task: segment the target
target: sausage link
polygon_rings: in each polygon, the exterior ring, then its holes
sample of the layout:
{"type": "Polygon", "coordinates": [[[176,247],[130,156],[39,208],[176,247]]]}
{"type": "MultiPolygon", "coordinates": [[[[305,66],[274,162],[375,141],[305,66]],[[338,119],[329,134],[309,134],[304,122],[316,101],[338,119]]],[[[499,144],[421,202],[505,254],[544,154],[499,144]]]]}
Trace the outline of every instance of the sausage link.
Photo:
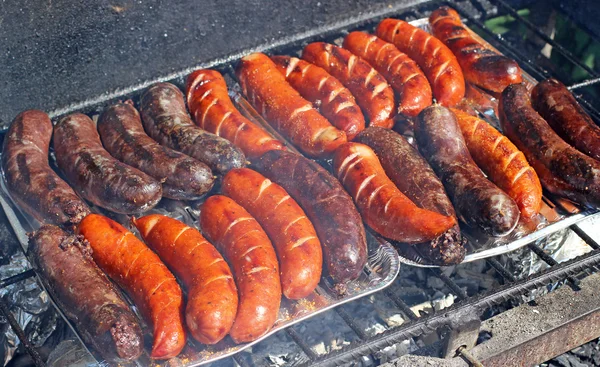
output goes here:
{"type": "Polygon", "coordinates": [[[369,126],[379,126],[387,128],[393,127],[394,123],[393,118],[395,113],[394,108],[394,96],[393,91],[384,78],[363,59],[340,47],[322,42],[317,42],[307,45],[304,49],[302,55],[303,59],[322,68],[338,80],[351,91],[369,122],[369,126]]]}
{"type": "Polygon", "coordinates": [[[398,241],[411,244],[432,240],[448,230],[456,224],[456,219],[451,216],[444,216],[438,213],[419,208],[403,194],[386,175],[376,155],[368,146],[358,143],[346,143],[335,151],[333,167],[334,171],[340,181],[351,195],[356,203],[366,223],[377,232],[385,237],[398,241]]]}
{"type": "Polygon", "coordinates": [[[344,40],[343,47],[347,49],[354,54],[362,58],[375,68],[389,83],[399,97],[398,113],[411,117],[417,116],[420,111],[432,103],[432,90],[426,77],[415,61],[411,59],[405,54],[401,52],[392,44],[384,41],[374,35],[356,31],[348,34],[344,40]]]}
{"type": "Polygon", "coordinates": [[[217,70],[201,69],[193,72],[187,79],[186,88],[187,102],[190,112],[198,126],[212,133],[225,138],[240,148],[248,158],[255,158],[270,150],[284,150],[284,144],[275,139],[260,127],[247,119],[239,112],[230,100],[225,80],[217,70]]]}
{"type": "Polygon", "coordinates": [[[67,318],[72,322],[86,344],[91,345],[106,361],[117,362],[118,358],[129,360],[137,359],[143,351],[143,334],[138,321],[128,305],[105,275],[94,262],[91,256],[92,251],[88,243],[80,237],[69,235],[54,225],[44,225],[29,238],[28,254],[43,284],[67,318]]]}
{"type": "Polygon", "coordinates": [[[514,229],[518,222],[520,214],[518,206],[511,198],[486,178],[470,156],[455,116],[450,110],[439,105],[433,105],[423,110],[418,117],[415,127],[415,135],[419,149],[442,181],[460,219],[468,225],[482,229],[486,233],[493,236],[501,236],[507,234],[514,229]]]}
{"type": "Polygon", "coordinates": [[[88,240],[93,251],[93,259],[107,275],[129,294],[149,325],[153,328],[153,344],[151,357],[158,359],[167,359],[175,356],[180,353],[185,344],[185,335],[182,322],[183,299],[182,292],[175,278],[155,253],[151,250],[132,233],[118,223],[106,217],[96,214],[91,214],[82,220],[78,227],[78,233],[82,235],[88,240]]]}
{"type": "Polygon", "coordinates": [[[144,173],[113,158],[103,147],[93,121],[87,116],[79,113],[75,113],[60,120],[56,125],[54,130],[53,143],[57,164],[64,174],[67,180],[83,198],[99,206],[118,213],[134,213],[149,210],[159,202],[162,196],[162,188],[160,182],[144,173]]]}
{"type": "Polygon", "coordinates": [[[467,81],[491,91],[501,93],[508,85],[522,82],[522,74],[517,62],[498,53],[486,47],[474,38],[464,26],[458,13],[453,9],[447,6],[443,6],[431,13],[429,20],[433,35],[444,43],[455,55],[467,81]]]}
{"type": "Polygon", "coordinates": [[[449,107],[458,104],[465,95],[465,82],[462,70],[454,54],[441,41],[424,31],[401,20],[387,18],[380,22],[376,31],[377,36],[393,44],[417,63],[427,77],[433,90],[433,94],[439,104],[449,107]]]}
{"type": "MultiPolygon", "coordinates": [[[[420,208],[436,212],[446,216],[456,217],[453,205],[447,195],[443,185],[427,162],[418,152],[404,137],[392,130],[375,127],[371,127],[360,133],[355,140],[369,146],[376,154],[386,174],[397,188],[420,208]]],[[[441,265],[459,264],[464,258],[466,251],[463,245],[463,241],[458,223],[449,230],[431,241],[414,245],[415,249],[423,256],[427,257],[434,263],[441,265]]]]}
{"type": "Polygon", "coordinates": [[[336,127],[346,133],[348,140],[352,140],[356,134],[365,128],[365,119],[351,92],[344,87],[342,83],[323,69],[308,62],[294,57],[284,56],[273,56],[272,59],[291,86],[300,93],[303,97],[318,107],[320,113],[336,127]]]}
{"type": "Polygon", "coordinates": [[[330,124],[326,119],[315,110],[310,102],[303,98],[295,91],[278,70],[274,62],[266,55],[259,53],[254,53],[241,59],[236,70],[236,75],[240,82],[243,92],[257,111],[278,131],[291,141],[296,147],[309,156],[319,158],[329,156],[340,145],[347,141],[346,134],[330,124]]]}
{"type": "Polygon", "coordinates": [[[557,135],[543,118],[533,109],[527,89],[523,84],[515,84],[506,88],[501,96],[499,107],[500,120],[504,133],[523,153],[538,175],[543,186],[551,193],[562,196],[588,207],[595,208],[600,208],[600,162],[580,152],[568,144],[557,135]]]}
{"type": "Polygon", "coordinates": [[[221,255],[197,230],[175,219],[159,214],[151,214],[132,221],[149,247],[156,253],[184,284],[188,291],[187,303],[185,313],[186,323],[193,337],[201,343],[214,344],[221,340],[230,330],[235,318],[238,305],[238,298],[237,289],[230,268],[221,255]]]}
{"type": "Polygon", "coordinates": [[[201,207],[200,224],[203,232],[211,242],[215,244],[232,266],[239,293],[239,303],[236,318],[230,331],[231,338],[237,343],[254,341],[269,331],[277,319],[282,294],[279,273],[279,268],[275,251],[267,235],[255,219],[242,207],[231,199],[220,194],[207,199],[201,207]]]}
{"type": "Polygon", "coordinates": [[[160,145],[145,133],[138,111],[133,107],[132,102],[128,102],[115,104],[105,109],[100,116],[97,125],[98,131],[104,146],[112,156],[127,164],[140,170],[163,183],[163,196],[180,200],[190,200],[199,199],[211,189],[214,183],[214,178],[209,167],[203,163],[176,151],[160,145]]]}
{"type": "Polygon", "coordinates": [[[230,171],[223,179],[222,188],[223,194],[231,198],[247,210],[261,225],[272,241],[278,256],[280,267],[280,275],[283,294],[289,299],[299,299],[307,296],[314,291],[320,280],[322,268],[322,254],[321,245],[312,223],[300,207],[281,186],[274,183],[257,172],[247,168],[230,171]]]}
{"type": "Polygon", "coordinates": [[[243,167],[245,163],[245,157],[241,150],[225,139],[208,132],[194,125],[186,110],[183,94],[175,85],[168,83],[157,83],[150,87],[141,97],[140,110],[144,127],[149,136],[161,144],[190,156],[206,164],[214,171],[221,173],[225,173],[231,169],[243,167]]]}
{"type": "Polygon", "coordinates": [[[542,188],[537,174],[529,164],[521,151],[507,138],[486,122],[459,110],[452,109],[456,117],[470,154],[479,167],[483,170],[490,179],[494,183],[511,197],[518,205],[522,216],[530,218],[539,212],[542,202],[542,188]]]}
{"type": "Polygon", "coordinates": [[[367,260],[367,251],[366,236],[362,220],[352,200],[336,178],[315,162],[293,153],[281,151],[271,151],[262,156],[256,163],[254,168],[263,175],[284,188],[289,194],[302,208],[314,226],[323,247],[323,253],[329,275],[338,283],[338,291],[343,292],[345,282],[355,279],[360,275],[367,260]]]}
{"type": "Polygon", "coordinates": [[[90,212],[88,207],[75,193],[68,184],[61,179],[49,166],[48,155],[53,128],[49,116],[40,110],[29,110],[20,113],[14,120],[5,136],[2,155],[2,164],[6,185],[11,197],[25,212],[41,222],[65,226],[76,224],[90,212]]]}
{"type": "Polygon", "coordinates": [[[555,79],[548,79],[539,83],[533,88],[531,96],[533,107],[546,121],[558,135],[568,143],[580,151],[597,160],[600,160],[600,129],[578,103],[568,89],[560,82],[555,79]]]}

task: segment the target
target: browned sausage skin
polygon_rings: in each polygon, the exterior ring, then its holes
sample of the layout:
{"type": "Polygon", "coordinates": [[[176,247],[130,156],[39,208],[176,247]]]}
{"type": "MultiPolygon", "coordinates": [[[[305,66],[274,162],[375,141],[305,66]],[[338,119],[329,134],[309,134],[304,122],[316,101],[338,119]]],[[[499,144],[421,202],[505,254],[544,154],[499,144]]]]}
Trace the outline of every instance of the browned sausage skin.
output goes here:
{"type": "Polygon", "coordinates": [[[346,133],[348,140],[352,140],[356,134],[365,128],[365,119],[351,92],[338,80],[323,69],[306,61],[294,57],[284,56],[273,56],[271,58],[293,88],[297,90],[303,97],[311,102],[319,109],[320,113],[332,123],[336,127],[346,133]]]}
{"type": "Polygon", "coordinates": [[[516,62],[486,47],[476,40],[464,26],[458,13],[454,9],[443,6],[431,13],[429,20],[433,34],[452,50],[460,65],[467,81],[486,89],[498,93],[502,92],[508,85],[522,82],[521,70],[516,62]]]}
{"type": "Polygon", "coordinates": [[[53,143],[58,167],[62,170],[70,184],[79,192],[82,197],[99,206],[118,213],[131,213],[142,212],[155,206],[160,200],[162,196],[162,190],[160,182],[142,172],[115,159],[104,149],[93,121],[87,116],[79,113],[75,113],[60,120],[56,125],[54,131],[53,143]]]}
{"type": "Polygon", "coordinates": [[[539,83],[533,88],[531,96],[533,107],[546,121],[561,138],[582,152],[597,160],[600,160],[600,129],[578,103],[570,92],[562,83],[555,79],[548,79],[539,83]]]}
{"type": "Polygon", "coordinates": [[[19,114],[12,123],[4,139],[2,158],[2,167],[6,181],[7,188],[11,196],[23,210],[40,222],[66,226],[76,224],[89,213],[89,208],[75,193],[68,184],[61,179],[49,166],[48,155],[53,128],[50,119],[46,113],[36,110],[28,110],[19,114]]]}
{"type": "Polygon", "coordinates": [[[160,145],[145,133],[142,124],[139,114],[130,101],[107,107],[100,116],[97,125],[98,131],[104,146],[111,155],[123,162],[138,169],[163,183],[163,196],[174,199],[185,200],[199,199],[211,189],[214,183],[214,178],[209,167],[203,163],[181,153],[160,145]]]}
{"type": "Polygon", "coordinates": [[[378,126],[390,128],[394,125],[393,117],[395,113],[393,91],[384,78],[372,67],[365,61],[349,51],[331,44],[320,42],[315,42],[306,46],[301,54],[303,59],[322,68],[340,81],[351,91],[369,122],[369,126],[378,126]]]}
{"type": "Polygon", "coordinates": [[[344,40],[343,47],[365,60],[384,76],[399,97],[398,113],[410,117],[414,117],[423,109],[432,103],[432,90],[424,74],[416,63],[405,54],[401,52],[392,44],[384,41],[376,36],[359,31],[348,34],[344,40]]]}
{"type": "Polygon", "coordinates": [[[528,91],[523,84],[513,84],[505,89],[502,94],[499,107],[501,124],[506,135],[524,154],[537,173],[544,187],[552,193],[569,199],[588,207],[600,208],[600,162],[580,152],[568,144],[557,135],[548,124],[532,107],[528,91]]]}
{"type": "Polygon", "coordinates": [[[405,53],[419,65],[427,77],[433,90],[433,95],[440,104],[449,107],[453,106],[461,101],[465,93],[465,83],[463,73],[455,56],[441,41],[424,31],[404,21],[388,18],[380,22],[376,31],[377,36],[395,45],[400,51],[405,53]]]}

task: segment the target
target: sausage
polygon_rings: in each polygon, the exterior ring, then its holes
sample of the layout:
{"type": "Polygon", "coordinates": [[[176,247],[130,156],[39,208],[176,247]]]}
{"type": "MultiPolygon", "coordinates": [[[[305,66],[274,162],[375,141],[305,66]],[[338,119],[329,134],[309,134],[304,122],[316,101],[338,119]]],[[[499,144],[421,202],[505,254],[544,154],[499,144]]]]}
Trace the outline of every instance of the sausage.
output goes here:
{"type": "Polygon", "coordinates": [[[336,150],[333,161],[334,172],[340,181],[353,198],[365,222],[377,232],[385,237],[402,242],[412,244],[431,240],[445,232],[456,224],[456,219],[451,216],[444,216],[438,213],[419,208],[403,194],[398,189],[386,175],[376,155],[368,146],[358,143],[346,143],[336,150]]]}
{"type": "Polygon", "coordinates": [[[49,166],[48,157],[49,147],[52,135],[53,126],[47,114],[37,110],[29,110],[20,113],[14,120],[5,136],[2,154],[2,165],[7,189],[11,197],[25,212],[41,222],[63,226],[75,225],[90,212],[88,207],[67,184],[49,166]]]}
{"type": "Polygon", "coordinates": [[[57,164],[73,188],[85,199],[99,206],[118,213],[134,213],[149,210],[159,202],[162,196],[162,188],[160,182],[144,173],[113,158],[103,147],[93,121],[87,116],[80,113],[76,113],[65,117],[58,122],[54,128],[53,143],[57,164]]]}
{"type": "Polygon", "coordinates": [[[415,61],[411,59],[405,54],[401,52],[392,44],[384,41],[376,36],[356,31],[348,34],[344,40],[343,47],[366,61],[376,69],[389,83],[399,98],[398,113],[410,117],[415,117],[423,109],[432,104],[432,90],[426,77],[415,61]]]}
{"type": "Polygon", "coordinates": [[[537,84],[533,89],[531,95],[532,104],[534,108],[546,121],[558,135],[568,143],[580,151],[597,160],[600,160],[600,129],[578,103],[570,92],[562,83],[555,79],[548,79],[537,84]]]}
{"type": "Polygon", "coordinates": [[[376,35],[384,40],[393,44],[402,52],[406,54],[418,64],[428,78],[433,91],[433,95],[439,104],[449,107],[456,105],[465,95],[465,82],[462,70],[454,54],[441,41],[424,31],[401,20],[388,18],[380,22],[376,30],[376,35]]]}
{"type": "Polygon", "coordinates": [[[262,128],[245,118],[236,108],[230,100],[225,80],[217,70],[202,69],[194,71],[187,79],[186,88],[187,103],[190,112],[198,126],[212,133],[225,138],[240,148],[248,158],[255,158],[267,151],[275,149],[280,150],[284,149],[283,143],[273,138],[262,128]]]}
{"type": "Polygon", "coordinates": [[[136,168],[162,182],[163,196],[180,200],[190,200],[199,199],[213,187],[214,179],[210,168],[203,163],[169,148],[162,146],[148,136],[145,132],[138,112],[130,101],[110,106],[103,111],[98,120],[97,127],[104,146],[111,155],[124,163],[136,168]]]}
{"type": "Polygon", "coordinates": [[[340,145],[347,141],[346,134],[332,125],[312,107],[311,103],[300,96],[298,92],[293,89],[268,56],[260,53],[255,53],[242,58],[237,66],[236,73],[243,91],[253,106],[274,128],[291,141],[293,145],[309,156],[319,158],[329,156],[340,145]]]}
{"type": "Polygon", "coordinates": [[[498,53],[486,47],[473,37],[463,24],[458,13],[453,9],[447,6],[443,6],[432,12],[429,21],[433,35],[444,43],[455,55],[467,81],[488,90],[499,93],[503,91],[508,85],[522,82],[522,74],[517,62],[498,53]]]}
{"type": "MultiPolygon", "coordinates": [[[[362,132],[356,137],[355,141],[369,146],[376,154],[386,174],[397,188],[413,202],[421,208],[448,216],[456,217],[453,205],[447,195],[443,185],[427,162],[409,142],[399,134],[392,130],[376,127],[371,127],[362,132]]],[[[463,245],[463,241],[458,224],[433,240],[413,246],[417,251],[434,263],[441,265],[459,264],[464,258],[466,251],[463,245]]]]}
{"type": "Polygon", "coordinates": [[[156,253],[184,284],[188,291],[187,302],[185,313],[186,323],[193,337],[201,343],[214,344],[221,340],[230,330],[236,315],[238,304],[238,298],[237,289],[230,268],[221,255],[197,230],[175,219],[159,214],[151,214],[131,221],[137,228],[147,245],[156,253]]]}
{"type": "Polygon", "coordinates": [[[517,204],[523,217],[530,218],[539,212],[542,204],[542,188],[537,174],[529,164],[521,151],[507,138],[486,122],[459,110],[452,109],[456,117],[470,154],[479,167],[485,172],[489,179],[510,196],[517,204]]]}
{"type": "Polygon", "coordinates": [[[338,80],[321,68],[298,58],[286,56],[272,56],[272,60],[293,88],[299,92],[301,96],[311,102],[318,108],[320,113],[336,127],[346,133],[348,140],[352,140],[356,134],[365,128],[365,119],[351,92],[338,80]]]}
{"type": "Polygon", "coordinates": [[[153,343],[151,357],[158,359],[166,359],[176,356],[183,349],[186,339],[182,322],[183,300],[182,292],[175,278],[155,253],[130,232],[117,222],[98,214],[90,214],[81,221],[78,227],[78,233],[88,240],[93,252],[92,256],[97,265],[130,296],[148,324],[153,328],[153,343]]]}
{"type": "Polygon", "coordinates": [[[550,192],[556,195],[565,197],[587,207],[600,208],[600,162],[580,152],[568,144],[556,134],[544,119],[533,109],[527,89],[523,84],[515,84],[506,88],[500,99],[499,109],[501,126],[507,137],[521,150],[540,178],[542,185],[550,192]]]}
{"type": "Polygon", "coordinates": [[[209,240],[215,244],[232,266],[239,293],[239,303],[236,317],[230,332],[230,336],[236,343],[249,342],[257,339],[269,331],[277,319],[282,294],[279,273],[279,268],[276,255],[272,245],[267,235],[255,219],[242,207],[231,199],[221,195],[216,195],[207,199],[201,207],[200,224],[202,230],[209,240]]]}
{"type": "Polygon", "coordinates": [[[394,123],[393,118],[395,113],[394,108],[394,96],[393,91],[385,79],[363,59],[340,47],[322,42],[315,42],[306,46],[301,54],[303,59],[322,68],[336,78],[347,88],[351,91],[369,122],[369,126],[379,126],[389,128],[393,127],[394,123]]]}
{"type": "Polygon", "coordinates": [[[415,126],[415,136],[419,149],[442,181],[460,219],[468,225],[473,227],[480,228],[484,233],[494,236],[500,236],[508,234],[517,225],[520,215],[519,208],[513,200],[485,177],[470,156],[455,116],[450,110],[439,105],[433,105],[423,110],[417,119],[415,126]]]}
{"type": "Polygon", "coordinates": [[[299,299],[307,296],[314,291],[320,280],[322,268],[322,248],[313,225],[300,207],[281,186],[274,183],[257,172],[247,168],[242,168],[230,171],[224,178],[222,185],[222,192],[246,209],[261,225],[272,241],[279,259],[281,284],[283,293],[288,299],[299,299]]]}
{"type": "Polygon", "coordinates": [[[242,151],[227,140],[206,131],[195,126],[187,112],[183,95],[175,85],[168,83],[157,83],[150,87],[141,97],[140,110],[144,127],[149,136],[161,144],[190,156],[206,164],[214,171],[223,174],[231,169],[243,167],[245,163],[245,157],[242,151]]]}
{"type": "Polygon", "coordinates": [[[351,198],[346,192],[337,179],[315,162],[293,153],[280,151],[271,151],[262,156],[255,164],[254,168],[263,175],[284,188],[289,194],[302,208],[314,226],[322,245],[323,254],[328,273],[337,284],[338,292],[344,292],[344,282],[356,279],[360,275],[367,260],[367,247],[365,230],[360,216],[351,198]]]}
{"type": "Polygon", "coordinates": [[[41,281],[65,315],[73,324],[87,345],[91,345],[105,360],[116,363],[119,359],[132,360],[137,359],[143,351],[143,335],[138,320],[122,297],[105,275],[92,260],[90,244],[79,236],[70,235],[54,225],[44,225],[29,238],[28,256],[32,261],[41,281]]]}

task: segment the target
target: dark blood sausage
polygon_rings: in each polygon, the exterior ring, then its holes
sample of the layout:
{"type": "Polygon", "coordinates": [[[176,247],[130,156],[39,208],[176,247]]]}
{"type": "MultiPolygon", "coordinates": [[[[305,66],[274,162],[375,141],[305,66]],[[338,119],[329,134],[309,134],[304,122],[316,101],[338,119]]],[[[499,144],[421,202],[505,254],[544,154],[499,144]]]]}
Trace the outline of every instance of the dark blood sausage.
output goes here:
{"type": "Polygon", "coordinates": [[[142,171],[163,183],[163,196],[180,200],[191,200],[198,199],[211,189],[214,183],[214,178],[209,167],[203,163],[183,154],[161,145],[148,136],[145,132],[138,112],[130,101],[125,103],[119,103],[106,108],[99,117],[97,128],[104,146],[111,155],[123,162],[142,171]]]}
{"type": "Polygon", "coordinates": [[[455,10],[446,6],[443,6],[431,13],[429,20],[433,35],[444,43],[455,55],[467,81],[491,91],[501,93],[508,85],[522,82],[521,70],[516,62],[486,47],[473,37],[469,31],[464,27],[459,15],[455,10]]]}
{"type": "Polygon", "coordinates": [[[348,140],[352,140],[356,134],[365,128],[365,119],[351,92],[338,80],[323,69],[306,61],[294,57],[284,56],[273,56],[271,58],[293,88],[299,92],[302,96],[318,108],[320,113],[336,127],[346,133],[348,140]]]}
{"type": "Polygon", "coordinates": [[[44,225],[30,237],[28,254],[43,284],[68,319],[72,322],[86,344],[90,345],[107,361],[115,362],[119,359],[133,360],[139,357],[143,350],[143,335],[138,321],[129,307],[112,284],[94,262],[91,256],[92,251],[88,243],[79,236],[69,235],[54,225],[44,225]]]}
{"type": "Polygon", "coordinates": [[[568,144],[556,134],[544,119],[533,109],[526,87],[522,84],[515,84],[506,88],[501,96],[499,108],[501,125],[505,134],[523,153],[538,175],[544,187],[550,192],[556,195],[565,197],[587,207],[600,208],[600,162],[582,153],[568,144]]]}
{"type": "Polygon", "coordinates": [[[506,194],[486,178],[470,156],[455,116],[450,110],[439,105],[433,105],[423,110],[418,117],[415,127],[415,135],[419,149],[442,181],[460,219],[470,226],[481,228],[485,233],[494,236],[501,236],[507,234],[517,225],[520,214],[517,204],[506,194]]]}
{"type": "Polygon", "coordinates": [[[440,104],[449,107],[453,106],[460,102],[465,93],[465,82],[463,73],[455,56],[442,42],[425,31],[401,20],[387,18],[380,22],[376,31],[377,36],[393,44],[402,52],[406,54],[418,64],[428,78],[433,91],[433,95],[440,104]]]}
{"type": "Polygon", "coordinates": [[[77,229],[79,234],[83,235],[93,249],[92,258],[107,275],[128,293],[146,321],[153,330],[153,341],[151,357],[158,359],[167,359],[178,355],[185,345],[186,337],[183,326],[183,295],[180,287],[173,275],[155,253],[151,250],[131,232],[117,222],[98,214],[90,214],[81,221],[77,229]]]}
{"type": "Polygon", "coordinates": [[[104,149],[93,121],[87,116],[76,112],[60,120],[56,125],[54,130],[53,143],[58,167],[62,170],[68,181],[82,197],[99,206],[118,213],[131,213],[142,212],[155,206],[160,200],[162,196],[162,190],[160,182],[140,171],[116,160],[104,149]]]}
{"type": "Polygon", "coordinates": [[[267,151],[275,149],[279,150],[284,149],[284,144],[275,139],[260,127],[247,119],[239,112],[230,100],[225,80],[218,71],[205,69],[195,71],[187,78],[186,89],[187,101],[190,112],[198,126],[210,132],[227,139],[240,148],[248,158],[258,157],[267,151]]]}
{"type": "Polygon", "coordinates": [[[239,80],[244,94],[257,111],[279,132],[304,153],[312,157],[320,158],[330,156],[337,147],[347,141],[346,134],[332,125],[320,114],[315,110],[310,102],[305,99],[286,81],[285,76],[280,73],[275,64],[268,56],[260,53],[254,53],[241,59],[236,70],[236,74],[239,80]]]}
{"type": "Polygon", "coordinates": [[[533,88],[531,97],[533,107],[546,121],[558,135],[568,143],[584,153],[597,160],[600,160],[600,129],[578,103],[566,87],[560,82],[555,79],[548,79],[539,83],[533,88]]]}
{"type": "MultiPolygon", "coordinates": [[[[443,185],[427,162],[418,152],[404,137],[392,130],[376,127],[366,129],[358,135],[355,141],[368,145],[376,154],[386,174],[399,190],[419,207],[448,216],[456,217],[453,205],[447,195],[443,185]]],[[[458,224],[432,241],[414,245],[417,251],[439,265],[459,264],[464,258],[466,252],[458,224]]]]}
{"type": "Polygon", "coordinates": [[[185,314],[186,318],[186,323],[193,337],[200,342],[208,344],[214,344],[221,340],[230,330],[236,315],[238,304],[238,298],[237,289],[230,268],[221,255],[201,234],[198,230],[187,225],[175,219],[159,214],[151,214],[132,221],[149,247],[158,254],[161,259],[177,276],[187,288],[188,292],[185,314]]]}
{"type": "Polygon", "coordinates": [[[230,332],[230,336],[236,343],[249,342],[257,339],[269,331],[277,319],[282,294],[279,273],[279,268],[276,253],[267,235],[259,224],[244,208],[228,197],[220,195],[216,195],[206,199],[201,208],[200,225],[203,232],[211,242],[215,244],[232,266],[239,294],[239,303],[236,317],[230,332]]]}
{"type": "Polygon", "coordinates": [[[141,97],[140,110],[144,127],[149,136],[161,144],[190,156],[206,164],[214,171],[221,173],[225,173],[231,169],[243,167],[245,163],[245,157],[241,150],[225,139],[195,126],[187,112],[183,95],[175,85],[168,83],[157,83],[150,87],[141,97]]]}
{"type": "Polygon", "coordinates": [[[313,224],[323,247],[323,253],[327,270],[329,274],[336,282],[341,283],[355,279],[359,276],[367,260],[367,251],[366,236],[362,220],[351,198],[346,192],[337,179],[315,162],[293,153],[280,151],[271,151],[262,156],[255,166],[259,172],[285,189],[288,193],[302,208],[313,224]]]}
{"type": "Polygon", "coordinates": [[[5,176],[7,188],[13,200],[26,212],[40,222],[66,226],[76,224],[90,212],[88,207],[75,193],[68,184],[61,179],[50,167],[48,161],[48,154],[53,128],[50,119],[46,113],[36,110],[28,110],[19,114],[12,123],[5,137],[2,155],[2,168],[5,176]]]}
{"type": "Polygon", "coordinates": [[[414,118],[422,109],[432,104],[432,92],[431,87],[426,77],[415,61],[411,59],[405,54],[399,51],[393,44],[386,42],[374,35],[356,31],[348,34],[344,40],[343,47],[347,49],[354,54],[362,58],[375,68],[389,83],[399,97],[398,113],[414,118]]]}
{"type": "Polygon", "coordinates": [[[351,91],[368,120],[370,126],[378,126],[390,128],[394,125],[394,96],[393,91],[385,79],[372,67],[364,60],[349,51],[331,44],[316,42],[305,46],[301,58],[322,68],[340,81],[351,91]]]}

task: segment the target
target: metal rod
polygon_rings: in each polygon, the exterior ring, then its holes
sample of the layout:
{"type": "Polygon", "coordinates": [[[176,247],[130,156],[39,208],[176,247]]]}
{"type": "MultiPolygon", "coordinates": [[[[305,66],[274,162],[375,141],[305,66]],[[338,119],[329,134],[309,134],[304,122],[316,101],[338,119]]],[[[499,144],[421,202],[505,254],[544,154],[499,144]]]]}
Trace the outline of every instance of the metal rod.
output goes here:
{"type": "MultiPolygon", "coordinates": [[[[528,245],[528,248],[533,252],[543,261],[550,266],[555,266],[559,264],[559,263],[538,246],[532,243],[528,245]]],[[[570,275],[565,278],[573,285],[573,286],[578,287],[580,282],[579,280],[570,275]]]]}
{"type": "Polygon", "coordinates": [[[390,292],[389,287],[384,290],[384,294],[394,302],[403,312],[406,316],[412,320],[417,320],[419,317],[399,296],[394,293],[390,292]]]}
{"type": "Polygon", "coordinates": [[[23,272],[7,278],[0,280],[0,288],[4,288],[12,284],[16,283],[34,276],[35,274],[34,270],[33,269],[29,269],[29,270],[23,272]]]}
{"type": "Polygon", "coordinates": [[[599,244],[591,237],[577,225],[574,225],[569,228],[583,240],[585,241],[587,245],[591,247],[592,249],[596,250],[600,249],[600,244],[599,244]]]}
{"type": "Polygon", "coordinates": [[[456,295],[459,300],[464,300],[468,298],[469,297],[467,293],[456,283],[446,275],[440,269],[436,268],[431,270],[432,273],[443,281],[456,295]]]}
{"type": "Polygon", "coordinates": [[[595,84],[600,83],[600,77],[596,77],[598,78],[594,78],[586,80],[582,82],[573,84],[567,87],[567,89],[572,90],[577,89],[583,87],[589,86],[595,84]]]}
{"type": "Polygon", "coordinates": [[[285,329],[287,334],[288,334],[293,341],[299,346],[307,357],[312,361],[313,361],[318,357],[317,355],[308,344],[306,344],[302,338],[298,333],[293,327],[289,327],[285,329]]]}
{"type": "Polygon", "coordinates": [[[335,310],[336,312],[357,335],[361,340],[365,340],[369,338],[365,331],[360,326],[356,324],[353,317],[349,315],[347,311],[343,307],[336,307],[335,310]]]}
{"type": "Polygon", "coordinates": [[[242,367],[251,367],[249,363],[243,358],[242,359],[241,353],[236,353],[232,357],[237,364],[242,367]]]}
{"type": "Polygon", "coordinates": [[[471,366],[476,367],[484,367],[482,363],[476,360],[469,352],[466,348],[465,346],[462,346],[457,349],[457,353],[467,361],[471,366]]]}
{"type": "Polygon", "coordinates": [[[5,317],[27,352],[33,360],[35,366],[40,367],[46,366],[41,357],[35,348],[31,345],[27,337],[10,310],[1,296],[0,299],[0,313],[5,317]]]}
{"type": "Polygon", "coordinates": [[[487,260],[488,264],[494,268],[505,280],[511,282],[513,282],[517,279],[511,273],[494,258],[489,258],[485,260],[487,260]]]}

